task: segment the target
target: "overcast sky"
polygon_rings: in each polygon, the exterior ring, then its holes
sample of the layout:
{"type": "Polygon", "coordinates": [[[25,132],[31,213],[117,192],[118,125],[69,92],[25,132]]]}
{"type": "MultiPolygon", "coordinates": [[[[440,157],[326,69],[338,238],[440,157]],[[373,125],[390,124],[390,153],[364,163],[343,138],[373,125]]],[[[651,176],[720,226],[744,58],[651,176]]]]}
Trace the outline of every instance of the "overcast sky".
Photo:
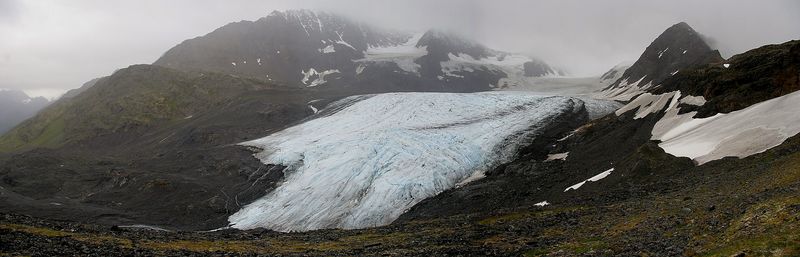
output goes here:
{"type": "Polygon", "coordinates": [[[529,0],[335,0],[56,0],[0,0],[0,88],[21,89],[33,95],[56,96],[93,78],[107,75],[115,70],[132,64],[151,63],[171,47],[186,39],[206,34],[216,28],[234,21],[259,19],[274,10],[306,8],[341,13],[382,27],[418,31],[433,27],[453,30],[476,39],[495,49],[534,55],[577,76],[598,75],[621,61],[634,61],[652,40],[670,25],[685,20],[698,31],[714,38],[725,57],[766,44],[783,42],[800,38],[800,0],[753,1],[699,0],[661,1],[623,0],[610,1],[566,0],[543,1],[529,0]]]}

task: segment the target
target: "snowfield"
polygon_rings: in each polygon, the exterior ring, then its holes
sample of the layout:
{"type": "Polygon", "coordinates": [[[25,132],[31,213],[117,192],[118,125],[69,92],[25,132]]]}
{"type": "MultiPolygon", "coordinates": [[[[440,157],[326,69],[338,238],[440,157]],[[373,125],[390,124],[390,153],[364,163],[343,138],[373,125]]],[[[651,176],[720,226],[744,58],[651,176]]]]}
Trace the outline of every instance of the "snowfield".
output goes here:
{"type": "MultiPolygon", "coordinates": [[[[229,217],[230,226],[240,229],[265,228],[280,231],[301,231],[329,228],[355,229],[389,224],[415,204],[466,181],[480,179],[485,171],[514,157],[518,149],[525,145],[550,123],[584,111],[584,101],[576,98],[557,96],[546,96],[517,92],[486,92],[468,94],[446,93],[396,93],[350,97],[333,103],[310,120],[263,138],[243,143],[264,150],[255,154],[264,163],[285,165],[285,181],[276,189],[229,217]]],[[[588,102],[595,110],[604,109],[609,113],[619,106],[597,102],[588,102]]]]}
{"type": "Polygon", "coordinates": [[[393,62],[397,64],[399,68],[407,72],[414,73],[418,73],[420,65],[414,62],[418,58],[428,54],[427,47],[415,47],[419,39],[425,34],[421,33],[417,33],[410,38],[405,43],[393,46],[370,47],[364,52],[365,58],[353,61],[367,63],[374,63],[393,62]]]}
{"type": "Polygon", "coordinates": [[[726,157],[737,157],[742,158],[765,151],[782,143],[788,138],[800,133],[800,91],[762,102],[741,110],[725,114],[718,114],[712,117],[695,119],[696,111],[678,115],[680,103],[701,106],[707,102],[702,97],[692,96],[681,97],[681,91],[677,91],[659,95],[643,94],[616,112],[617,116],[628,111],[637,110],[635,118],[642,118],[654,113],[665,111],[664,116],[656,123],[652,133],[652,139],[661,141],[659,146],[669,153],[676,156],[688,157],[701,164],[726,157]]]}

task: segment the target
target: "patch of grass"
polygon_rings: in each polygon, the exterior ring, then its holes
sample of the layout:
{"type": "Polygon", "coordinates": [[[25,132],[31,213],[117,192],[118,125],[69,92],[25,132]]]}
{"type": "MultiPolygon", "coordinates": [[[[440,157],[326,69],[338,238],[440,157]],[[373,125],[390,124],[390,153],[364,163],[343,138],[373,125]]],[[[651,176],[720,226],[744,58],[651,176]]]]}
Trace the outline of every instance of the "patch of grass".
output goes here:
{"type": "Polygon", "coordinates": [[[40,135],[30,142],[30,146],[45,147],[52,148],[60,146],[64,143],[64,132],[66,123],[63,117],[59,117],[48,124],[40,135]]]}
{"type": "Polygon", "coordinates": [[[87,234],[63,231],[46,228],[15,224],[0,224],[0,229],[47,237],[67,237],[79,241],[91,244],[102,245],[111,244],[126,248],[131,248],[133,245],[131,240],[109,236],[96,234],[87,234]]]}
{"type": "Polygon", "coordinates": [[[478,221],[478,224],[490,226],[491,225],[495,225],[499,223],[509,222],[522,220],[527,219],[539,218],[554,215],[561,213],[565,213],[577,211],[585,209],[584,207],[570,207],[568,208],[562,208],[541,210],[527,211],[513,212],[496,216],[489,217],[478,221]]]}
{"type": "Polygon", "coordinates": [[[638,213],[633,216],[624,218],[618,223],[612,226],[607,232],[610,236],[617,236],[629,231],[636,229],[639,225],[641,223],[646,220],[646,213],[638,213]]]}
{"type": "Polygon", "coordinates": [[[167,250],[184,250],[196,252],[211,252],[220,251],[241,253],[250,252],[267,252],[268,248],[251,244],[243,241],[215,241],[199,240],[195,241],[185,240],[178,240],[176,241],[150,241],[140,242],[137,246],[151,249],[164,251],[167,250]]]}

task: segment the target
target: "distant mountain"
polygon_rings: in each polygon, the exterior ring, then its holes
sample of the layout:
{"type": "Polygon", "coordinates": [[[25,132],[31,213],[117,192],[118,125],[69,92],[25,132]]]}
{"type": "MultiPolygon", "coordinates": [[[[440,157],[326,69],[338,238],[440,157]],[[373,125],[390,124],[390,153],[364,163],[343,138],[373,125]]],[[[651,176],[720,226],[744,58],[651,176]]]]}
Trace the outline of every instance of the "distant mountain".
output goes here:
{"type": "Polygon", "coordinates": [[[377,28],[333,14],[303,10],[291,10],[283,12],[275,12],[254,22],[246,21],[228,24],[204,36],[188,40],[169,50],[153,64],[185,71],[219,72],[307,88],[313,87],[344,88],[365,92],[419,91],[464,92],[484,91],[501,86],[500,79],[513,77],[557,75],[556,71],[543,62],[532,58],[495,51],[469,39],[450,33],[438,30],[430,30],[419,35],[377,28]]]}
{"type": "Polygon", "coordinates": [[[49,100],[43,97],[34,97],[32,98],[23,92],[15,90],[0,90],[0,134],[3,134],[24,120],[33,116],[40,110],[49,104],[49,100]]]}
{"type": "Polygon", "coordinates": [[[600,82],[606,85],[609,85],[618,81],[623,75],[626,70],[631,67],[631,63],[620,63],[609,70],[600,76],[600,82]]]}
{"type": "Polygon", "coordinates": [[[703,39],[702,35],[697,32],[683,21],[670,27],[659,36],[647,47],[638,60],[625,71],[620,78],[608,86],[603,92],[605,97],[621,100],[628,100],[642,92],[658,87],[664,80],[686,68],[724,61],[717,50],[713,50],[703,39]]]}

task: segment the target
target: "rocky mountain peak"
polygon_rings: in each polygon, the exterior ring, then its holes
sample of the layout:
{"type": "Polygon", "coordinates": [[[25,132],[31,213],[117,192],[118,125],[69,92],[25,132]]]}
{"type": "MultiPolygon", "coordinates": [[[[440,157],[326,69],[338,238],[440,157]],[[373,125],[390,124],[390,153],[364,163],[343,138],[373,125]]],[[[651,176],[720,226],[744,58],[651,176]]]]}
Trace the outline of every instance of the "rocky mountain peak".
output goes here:
{"type": "MultiPolygon", "coordinates": [[[[645,91],[655,88],[665,79],[670,77],[683,69],[704,64],[719,62],[724,60],[717,50],[712,49],[703,39],[702,35],[696,31],[685,22],[680,22],[668,28],[650,44],[635,63],[625,71],[623,75],[608,87],[605,91],[634,87],[638,90],[645,91]]],[[[633,90],[623,90],[629,92],[633,90]]]]}
{"type": "Polygon", "coordinates": [[[427,47],[429,52],[440,55],[454,54],[455,55],[465,54],[477,59],[485,58],[491,55],[493,51],[481,44],[454,33],[436,29],[431,29],[424,34],[417,43],[416,47],[427,47]]]}

